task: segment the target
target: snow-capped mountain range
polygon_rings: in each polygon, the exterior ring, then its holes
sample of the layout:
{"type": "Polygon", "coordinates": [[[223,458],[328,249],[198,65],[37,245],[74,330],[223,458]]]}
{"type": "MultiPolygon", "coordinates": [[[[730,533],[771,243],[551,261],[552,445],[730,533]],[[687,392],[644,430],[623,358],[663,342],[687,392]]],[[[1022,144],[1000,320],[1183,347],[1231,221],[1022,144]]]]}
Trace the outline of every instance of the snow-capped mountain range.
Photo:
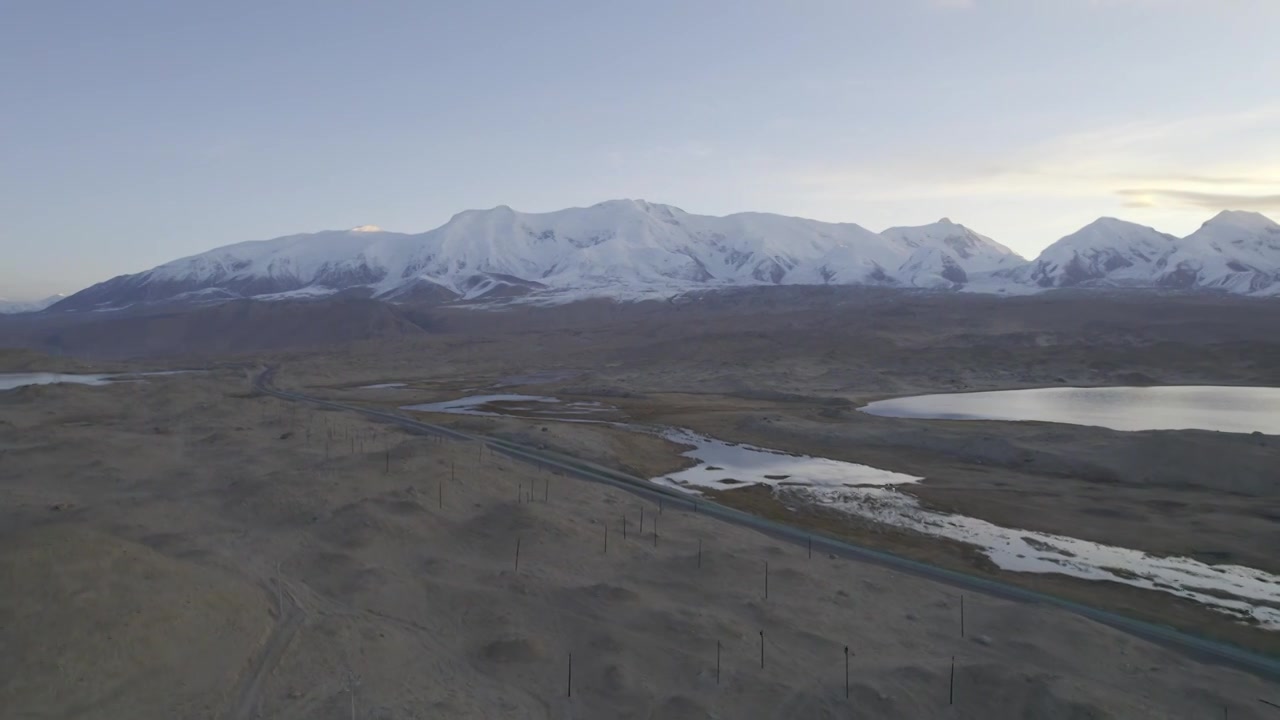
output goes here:
{"type": "Polygon", "coordinates": [[[1047,288],[1096,285],[1164,288],[1183,290],[1218,290],[1241,294],[1280,295],[1280,225],[1255,212],[1223,211],[1183,239],[1143,226],[1111,218],[1102,218],[1046,248],[1036,260],[1007,274],[1009,278],[1047,288]]]}
{"type": "Polygon", "coordinates": [[[830,223],[758,212],[716,217],[689,214],[675,207],[636,200],[619,200],[547,213],[521,213],[506,207],[458,213],[442,227],[420,234],[386,232],[372,226],[234,244],[94,285],[53,305],[53,311],[106,310],[159,301],[211,302],[242,297],[266,299],[329,295],[346,291],[391,300],[419,297],[474,300],[517,296],[547,300],[600,296],[624,299],[744,285],[842,284],[935,289],[1025,292],[1060,287],[1125,286],[1280,295],[1280,226],[1256,212],[1223,212],[1184,239],[1106,217],[1056,242],[1030,263],[995,241],[947,219],[921,227],[893,227],[877,234],[853,223],[830,223]]]}

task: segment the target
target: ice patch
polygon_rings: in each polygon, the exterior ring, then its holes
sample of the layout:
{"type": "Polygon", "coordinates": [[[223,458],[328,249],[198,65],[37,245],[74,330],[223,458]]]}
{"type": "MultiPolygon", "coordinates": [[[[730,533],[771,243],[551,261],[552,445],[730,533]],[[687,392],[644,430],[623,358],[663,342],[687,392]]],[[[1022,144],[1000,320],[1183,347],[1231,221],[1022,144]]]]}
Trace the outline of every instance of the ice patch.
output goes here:
{"type": "Polygon", "coordinates": [[[731,479],[744,484],[763,484],[775,486],[842,487],[861,485],[884,486],[919,482],[922,478],[863,465],[817,457],[794,455],[748,445],[730,443],[676,428],[664,431],[661,436],[673,442],[694,447],[681,455],[700,461],[698,466],[656,480],[663,484],[724,489],[723,479],[731,479]]]}
{"type": "Polygon", "coordinates": [[[978,546],[996,566],[1012,572],[1056,573],[1089,580],[1103,580],[1169,593],[1272,630],[1280,630],[1280,577],[1256,569],[1235,565],[1211,565],[1184,557],[1160,557],[1139,551],[1069,537],[1000,526],[975,518],[925,510],[913,496],[898,491],[895,486],[917,483],[921,478],[854,463],[785,453],[749,445],[729,443],[678,428],[663,433],[671,441],[694,446],[682,455],[700,461],[697,466],[652,481],[694,493],[707,488],[725,490],[754,485],[768,485],[812,503],[872,521],[978,546]]]}

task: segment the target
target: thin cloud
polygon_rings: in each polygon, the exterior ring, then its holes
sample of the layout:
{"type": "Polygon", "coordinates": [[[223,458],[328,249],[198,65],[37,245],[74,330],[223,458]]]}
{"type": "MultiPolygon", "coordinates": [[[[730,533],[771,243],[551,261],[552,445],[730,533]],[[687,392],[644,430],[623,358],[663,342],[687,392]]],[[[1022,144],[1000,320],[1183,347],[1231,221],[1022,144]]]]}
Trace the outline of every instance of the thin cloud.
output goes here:
{"type": "Polygon", "coordinates": [[[1129,209],[1143,209],[1156,207],[1156,204],[1144,199],[1139,199],[1137,200],[1129,200],[1122,203],[1122,207],[1129,209]]]}
{"type": "Polygon", "coordinates": [[[962,151],[948,150],[917,157],[899,157],[877,163],[865,162],[798,168],[784,176],[801,188],[839,187],[843,193],[875,197],[927,194],[935,196],[1106,196],[1121,189],[1148,188],[1228,195],[1265,196],[1280,191],[1280,104],[1272,104],[1250,110],[1173,119],[1156,122],[1134,122],[1056,136],[994,157],[979,157],[962,151]]]}
{"type": "Polygon", "coordinates": [[[766,163],[772,197],[786,193],[792,213],[834,220],[854,219],[863,224],[901,224],[901,217],[915,213],[923,223],[922,207],[931,214],[954,216],[1030,257],[1071,227],[1078,227],[1096,217],[1119,212],[1136,221],[1179,234],[1191,232],[1210,214],[1225,209],[1254,210],[1274,217],[1280,210],[1280,104],[1273,103],[1242,110],[1098,126],[992,152],[971,150],[961,145],[922,144],[921,152],[899,152],[889,156],[862,154],[788,166],[783,160],[766,163]]]}
{"type": "Polygon", "coordinates": [[[1203,185],[1258,186],[1280,186],[1280,179],[1256,177],[1234,176],[1183,175],[1166,177],[1167,181],[1203,185]]]}
{"type": "Polygon", "coordinates": [[[1149,188],[1127,188],[1118,190],[1116,194],[1126,199],[1125,207],[1153,207],[1164,201],[1184,206],[1216,210],[1231,209],[1264,212],[1280,211],[1280,194],[1269,194],[1263,195],[1251,194],[1219,193],[1149,188]]]}
{"type": "Polygon", "coordinates": [[[1239,207],[1274,209],[1275,194],[1280,188],[1280,105],[1270,104],[1248,110],[1150,122],[1130,123],[1059,136],[996,160],[986,172],[976,170],[957,186],[980,193],[1088,195],[1120,194],[1132,208],[1177,205],[1184,207],[1221,207],[1221,203],[1240,202],[1239,207]]]}

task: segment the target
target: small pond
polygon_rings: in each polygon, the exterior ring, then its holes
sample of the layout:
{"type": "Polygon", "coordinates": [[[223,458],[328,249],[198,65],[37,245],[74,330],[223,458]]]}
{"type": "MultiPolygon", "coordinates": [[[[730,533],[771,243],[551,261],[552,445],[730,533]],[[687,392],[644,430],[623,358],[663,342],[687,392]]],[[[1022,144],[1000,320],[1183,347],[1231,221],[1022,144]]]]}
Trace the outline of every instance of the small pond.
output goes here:
{"type": "Polygon", "coordinates": [[[1260,433],[1280,435],[1280,388],[1217,386],[1166,386],[1162,387],[1050,388],[912,396],[872,402],[860,410],[877,416],[930,419],[1036,421],[1095,426],[1124,431],[1197,429],[1236,433],[1260,433]]]}
{"type": "Polygon", "coordinates": [[[616,412],[616,408],[601,403],[586,401],[565,401],[551,397],[516,394],[490,394],[464,397],[454,400],[405,406],[400,409],[421,412],[430,412],[479,416],[511,416],[559,420],[573,422],[605,422],[616,412]]]}

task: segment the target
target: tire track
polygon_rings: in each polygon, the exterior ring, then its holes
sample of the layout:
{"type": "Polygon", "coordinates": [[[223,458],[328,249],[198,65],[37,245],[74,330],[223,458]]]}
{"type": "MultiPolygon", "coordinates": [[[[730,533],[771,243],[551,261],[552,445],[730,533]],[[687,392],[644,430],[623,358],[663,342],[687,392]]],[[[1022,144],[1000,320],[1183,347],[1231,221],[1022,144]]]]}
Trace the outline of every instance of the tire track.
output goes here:
{"type": "MultiPolygon", "coordinates": [[[[286,605],[258,655],[246,674],[241,677],[233,706],[227,717],[231,720],[249,720],[258,706],[265,680],[279,663],[285,651],[306,618],[306,614],[287,585],[282,583],[279,589],[282,605],[286,605]]],[[[276,583],[282,582],[277,578],[276,583]]]]}

